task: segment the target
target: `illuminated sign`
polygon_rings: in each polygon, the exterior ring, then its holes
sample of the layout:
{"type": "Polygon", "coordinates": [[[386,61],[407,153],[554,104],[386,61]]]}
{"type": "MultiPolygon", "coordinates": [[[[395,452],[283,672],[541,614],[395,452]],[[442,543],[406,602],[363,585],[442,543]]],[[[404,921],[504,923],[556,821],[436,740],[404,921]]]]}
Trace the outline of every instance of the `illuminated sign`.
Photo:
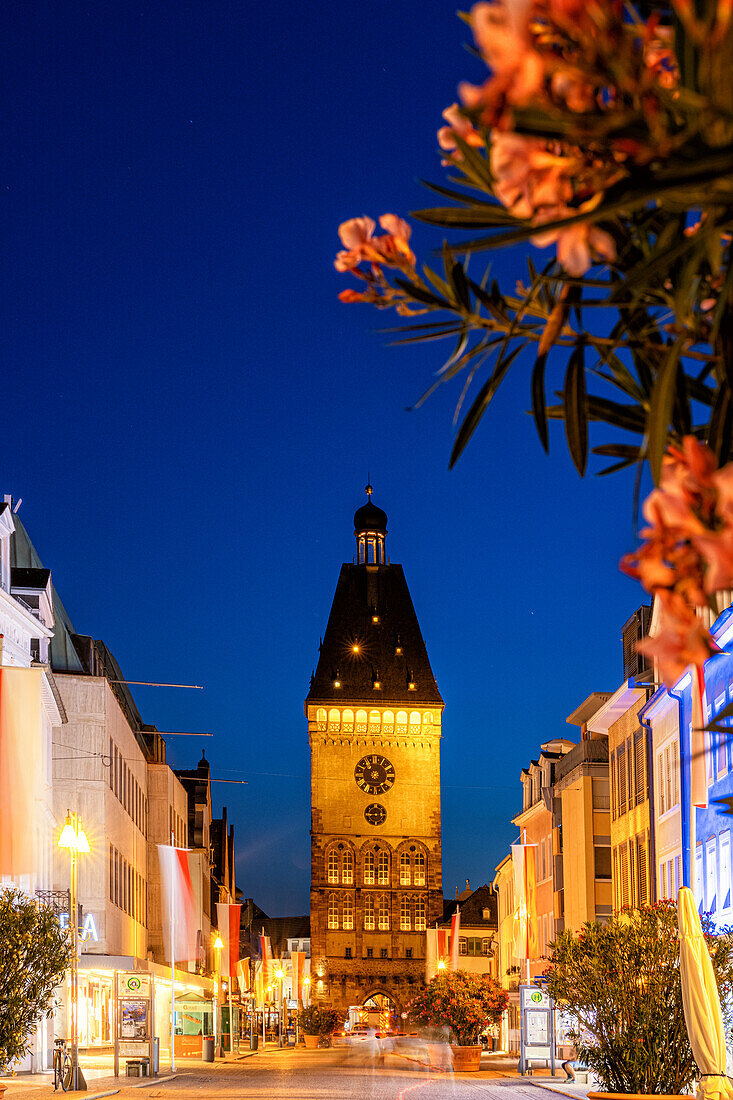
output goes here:
{"type": "MultiPolygon", "coordinates": [[[[79,939],[81,943],[86,943],[90,941],[99,942],[99,938],[93,913],[85,913],[82,926],[78,930],[79,939]]],[[[69,928],[70,920],[70,914],[66,912],[59,913],[59,921],[61,929],[65,930],[69,928]]]]}

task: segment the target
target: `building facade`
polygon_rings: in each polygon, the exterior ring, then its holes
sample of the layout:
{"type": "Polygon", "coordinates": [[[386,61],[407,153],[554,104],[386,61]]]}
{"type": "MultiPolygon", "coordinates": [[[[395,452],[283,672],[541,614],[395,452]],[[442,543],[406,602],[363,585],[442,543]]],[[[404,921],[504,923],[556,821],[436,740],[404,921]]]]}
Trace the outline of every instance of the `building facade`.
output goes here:
{"type": "Polygon", "coordinates": [[[424,974],[425,929],[441,919],[443,913],[440,784],[440,743],[443,706],[401,566],[389,562],[386,553],[387,516],[371,503],[371,499],[355,513],[356,560],[342,566],[317,665],[305,705],[311,752],[311,911],[312,997],[342,1008],[362,1004],[397,1012],[414,993],[424,974]]]}

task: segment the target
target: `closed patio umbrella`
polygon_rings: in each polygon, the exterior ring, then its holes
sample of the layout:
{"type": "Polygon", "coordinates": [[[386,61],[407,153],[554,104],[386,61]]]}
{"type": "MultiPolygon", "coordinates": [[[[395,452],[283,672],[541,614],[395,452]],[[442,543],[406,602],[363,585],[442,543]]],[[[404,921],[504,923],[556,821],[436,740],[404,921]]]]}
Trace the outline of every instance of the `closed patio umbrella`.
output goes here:
{"type": "Polygon", "coordinates": [[[703,934],[693,892],[684,886],[678,893],[678,922],[680,937],[680,967],[685,1021],[692,1051],[701,1076],[697,1094],[698,1100],[733,1100],[733,1084],[726,1074],[726,1048],[718,989],[707,945],[703,934]]]}

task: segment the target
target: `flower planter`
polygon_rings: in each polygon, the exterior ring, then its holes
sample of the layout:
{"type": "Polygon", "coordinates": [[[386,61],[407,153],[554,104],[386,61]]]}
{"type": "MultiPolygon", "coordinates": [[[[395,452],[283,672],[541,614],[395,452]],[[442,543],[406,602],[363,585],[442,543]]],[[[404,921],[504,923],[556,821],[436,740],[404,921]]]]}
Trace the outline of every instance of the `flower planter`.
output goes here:
{"type": "MultiPolygon", "coordinates": [[[[651,1094],[623,1093],[624,1094],[591,1091],[587,1095],[590,1100],[648,1100],[651,1094]]],[[[680,1100],[681,1094],[655,1094],[655,1100],[680,1100]]]]}
{"type": "Polygon", "coordinates": [[[303,1035],[304,1040],[306,1049],[311,1050],[317,1050],[320,1039],[320,1034],[313,1035],[307,1034],[303,1035]]]}
{"type": "Polygon", "coordinates": [[[479,1070],[482,1049],[481,1045],[463,1046],[452,1045],[453,1059],[453,1066],[454,1072],[470,1072],[479,1070]]]}

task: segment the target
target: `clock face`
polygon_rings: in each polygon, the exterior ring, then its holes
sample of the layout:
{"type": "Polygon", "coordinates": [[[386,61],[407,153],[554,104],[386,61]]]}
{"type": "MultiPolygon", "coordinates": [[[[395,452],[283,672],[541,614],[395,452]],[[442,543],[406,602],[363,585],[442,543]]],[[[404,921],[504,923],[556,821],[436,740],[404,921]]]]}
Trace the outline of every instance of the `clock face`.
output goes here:
{"type": "Polygon", "coordinates": [[[384,806],[374,803],[367,806],[364,812],[365,819],[371,826],[378,826],[384,823],[387,815],[384,806]]]}
{"type": "Polygon", "coordinates": [[[355,767],[354,775],[357,784],[364,793],[375,795],[383,794],[393,786],[395,779],[395,773],[393,765],[384,757],[378,754],[372,754],[361,759],[355,767]]]}

